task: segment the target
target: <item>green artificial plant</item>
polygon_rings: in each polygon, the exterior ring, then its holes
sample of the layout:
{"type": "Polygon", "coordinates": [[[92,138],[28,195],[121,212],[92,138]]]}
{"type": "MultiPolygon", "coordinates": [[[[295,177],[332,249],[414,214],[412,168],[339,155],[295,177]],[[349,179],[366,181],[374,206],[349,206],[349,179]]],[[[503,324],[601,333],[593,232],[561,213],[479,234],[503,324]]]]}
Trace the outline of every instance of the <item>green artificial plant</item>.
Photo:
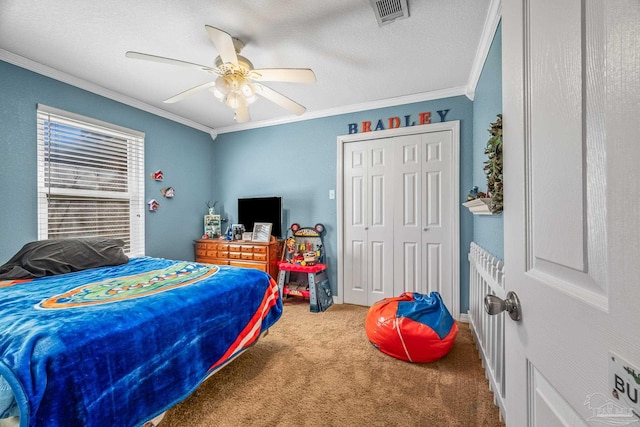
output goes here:
{"type": "Polygon", "coordinates": [[[491,135],[484,152],[488,157],[484,164],[484,171],[487,178],[487,195],[490,199],[490,209],[492,213],[497,214],[503,212],[503,157],[502,148],[503,144],[502,133],[502,114],[498,114],[496,122],[491,123],[491,128],[488,130],[491,135]]]}

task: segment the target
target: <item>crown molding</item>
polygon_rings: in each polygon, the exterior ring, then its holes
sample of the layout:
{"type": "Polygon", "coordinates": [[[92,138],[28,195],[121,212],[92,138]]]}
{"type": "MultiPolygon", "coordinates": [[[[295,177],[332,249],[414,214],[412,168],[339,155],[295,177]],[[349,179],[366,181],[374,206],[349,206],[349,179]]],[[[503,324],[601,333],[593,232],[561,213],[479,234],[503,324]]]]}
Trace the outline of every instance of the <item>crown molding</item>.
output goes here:
{"type": "Polygon", "coordinates": [[[363,103],[305,113],[300,116],[291,117],[239,124],[215,129],[218,134],[234,132],[264,127],[284,124],[338,115],[389,107],[457,96],[466,95],[466,87],[455,87],[447,89],[426,92],[363,103]]]}
{"type": "Polygon", "coordinates": [[[5,50],[0,48],[0,60],[71,85],[90,92],[122,103],[210,134],[213,140],[220,134],[291,123],[338,115],[408,104],[464,95],[469,97],[468,86],[463,86],[413,94],[409,95],[350,105],[306,113],[300,116],[294,116],[262,121],[252,122],[217,128],[212,128],[175,114],[166,111],[133,98],[103,87],[5,50]]]}
{"type": "Polygon", "coordinates": [[[156,107],[93,83],[87,81],[18,55],[0,48],[0,60],[71,85],[90,92],[116,101],[190,127],[208,133],[215,133],[214,129],[156,107]]]}
{"type": "Polygon", "coordinates": [[[474,100],[475,91],[489,51],[496,31],[501,18],[501,0],[491,0],[485,21],[482,34],[477,48],[476,53],[470,74],[465,94],[470,100],[474,100]]]}

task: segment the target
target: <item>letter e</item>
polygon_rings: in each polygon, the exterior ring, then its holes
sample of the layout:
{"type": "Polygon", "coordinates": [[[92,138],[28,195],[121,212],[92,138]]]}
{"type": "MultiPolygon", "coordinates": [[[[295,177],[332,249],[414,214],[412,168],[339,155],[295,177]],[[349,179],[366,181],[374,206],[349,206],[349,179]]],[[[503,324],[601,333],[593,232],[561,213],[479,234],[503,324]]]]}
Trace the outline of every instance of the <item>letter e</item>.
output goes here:
{"type": "Polygon", "coordinates": [[[430,120],[431,114],[430,112],[423,112],[419,114],[419,124],[421,125],[426,124],[430,124],[431,122],[431,118],[430,120]]]}

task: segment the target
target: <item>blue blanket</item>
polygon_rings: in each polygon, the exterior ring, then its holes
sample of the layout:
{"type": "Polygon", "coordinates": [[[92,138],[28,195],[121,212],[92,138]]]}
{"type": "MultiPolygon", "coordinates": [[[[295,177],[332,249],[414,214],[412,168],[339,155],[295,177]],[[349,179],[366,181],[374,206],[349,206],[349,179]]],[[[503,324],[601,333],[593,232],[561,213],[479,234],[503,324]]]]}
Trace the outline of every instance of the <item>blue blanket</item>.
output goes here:
{"type": "Polygon", "coordinates": [[[166,410],[186,397],[210,374],[257,340],[260,334],[276,322],[283,311],[277,285],[266,273],[256,270],[159,259],[145,257],[132,259],[126,264],[25,281],[0,282],[0,374],[11,387],[20,411],[21,426],[123,426],[138,425],[166,410]]]}

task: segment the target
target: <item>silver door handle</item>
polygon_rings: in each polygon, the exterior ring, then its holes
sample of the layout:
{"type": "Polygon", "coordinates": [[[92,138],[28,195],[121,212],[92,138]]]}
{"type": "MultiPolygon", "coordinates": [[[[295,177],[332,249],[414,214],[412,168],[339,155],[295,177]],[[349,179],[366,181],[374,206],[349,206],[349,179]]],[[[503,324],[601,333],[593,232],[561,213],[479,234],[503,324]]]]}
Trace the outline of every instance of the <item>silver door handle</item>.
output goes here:
{"type": "Polygon", "coordinates": [[[428,227],[424,227],[423,230],[423,231],[427,231],[430,229],[428,227]]]}
{"type": "Polygon", "coordinates": [[[511,319],[518,322],[521,318],[521,306],[517,295],[514,291],[508,291],[505,301],[494,295],[489,294],[485,296],[484,303],[486,312],[490,315],[495,315],[507,310],[511,319]]]}

